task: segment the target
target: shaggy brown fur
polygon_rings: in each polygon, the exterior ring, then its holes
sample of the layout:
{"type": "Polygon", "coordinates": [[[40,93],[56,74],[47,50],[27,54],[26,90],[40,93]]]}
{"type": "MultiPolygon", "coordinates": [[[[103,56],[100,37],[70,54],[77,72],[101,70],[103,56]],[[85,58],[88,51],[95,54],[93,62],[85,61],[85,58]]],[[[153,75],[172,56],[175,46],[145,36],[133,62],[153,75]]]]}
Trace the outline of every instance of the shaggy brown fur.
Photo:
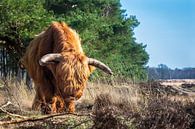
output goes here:
{"type": "Polygon", "coordinates": [[[89,66],[87,62],[87,58],[84,53],[81,46],[80,39],[77,33],[65,24],[66,23],[53,22],[49,28],[45,32],[41,34],[32,41],[31,42],[25,54],[21,60],[21,62],[27,70],[29,74],[33,80],[35,84],[36,95],[34,101],[32,108],[37,111],[41,107],[47,107],[48,104],[52,103],[51,108],[52,106],[51,112],[59,112],[63,111],[66,106],[69,112],[74,112],[75,110],[74,100],[79,99],[82,95],[87,81],[89,76],[93,69],[93,67],[89,66]],[[49,53],[60,53],[63,57],[63,61],[45,66],[44,67],[39,65],[39,61],[41,57],[49,53]]]}

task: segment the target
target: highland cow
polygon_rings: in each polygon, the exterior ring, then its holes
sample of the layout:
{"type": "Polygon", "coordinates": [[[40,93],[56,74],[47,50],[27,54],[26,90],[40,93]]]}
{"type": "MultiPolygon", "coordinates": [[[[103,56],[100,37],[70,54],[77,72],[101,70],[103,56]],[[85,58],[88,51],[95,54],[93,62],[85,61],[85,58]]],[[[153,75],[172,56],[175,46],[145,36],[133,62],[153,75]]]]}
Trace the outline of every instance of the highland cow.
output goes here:
{"type": "Polygon", "coordinates": [[[83,51],[81,45],[79,35],[72,29],[63,22],[53,22],[47,30],[35,37],[35,39],[31,41],[24,55],[20,61],[21,67],[27,68],[28,73],[33,80],[36,93],[32,107],[33,110],[41,110],[46,113],[52,113],[61,112],[65,110],[69,112],[75,112],[75,105],[74,101],[79,99],[82,95],[88,79],[90,75],[95,68],[96,67],[100,69],[109,74],[113,74],[110,68],[101,62],[97,60],[92,58],[88,58],[83,51]],[[48,107],[51,103],[51,109],[48,107]]]}

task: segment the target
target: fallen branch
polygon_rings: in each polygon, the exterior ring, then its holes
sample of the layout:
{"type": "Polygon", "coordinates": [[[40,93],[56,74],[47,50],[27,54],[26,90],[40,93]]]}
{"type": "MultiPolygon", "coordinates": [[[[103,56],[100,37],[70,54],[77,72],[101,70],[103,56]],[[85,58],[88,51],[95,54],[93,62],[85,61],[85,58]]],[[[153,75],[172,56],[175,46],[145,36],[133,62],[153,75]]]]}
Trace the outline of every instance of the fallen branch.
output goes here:
{"type": "Polygon", "coordinates": [[[0,111],[1,111],[6,114],[13,117],[16,117],[24,119],[28,117],[24,116],[23,116],[16,114],[11,113],[3,109],[4,108],[11,104],[12,104],[9,100],[8,102],[0,107],[0,111]]]}
{"type": "Polygon", "coordinates": [[[16,117],[24,119],[28,117],[24,116],[23,116],[16,114],[11,113],[7,111],[0,107],[0,111],[1,111],[6,114],[13,117],[16,117]]]}
{"type": "Polygon", "coordinates": [[[7,103],[1,106],[1,108],[4,108],[10,105],[11,104],[12,104],[9,100],[7,103]]]}
{"type": "Polygon", "coordinates": [[[44,120],[51,118],[53,118],[59,116],[69,115],[80,116],[91,116],[91,114],[83,114],[69,113],[60,113],[58,114],[54,114],[46,115],[38,117],[28,117],[22,116],[23,119],[14,120],[8,121],[6,121],[0,122],[0,125],[16,124],[22,123],[25,122],[33,122],[37,121],[44,120]]]}

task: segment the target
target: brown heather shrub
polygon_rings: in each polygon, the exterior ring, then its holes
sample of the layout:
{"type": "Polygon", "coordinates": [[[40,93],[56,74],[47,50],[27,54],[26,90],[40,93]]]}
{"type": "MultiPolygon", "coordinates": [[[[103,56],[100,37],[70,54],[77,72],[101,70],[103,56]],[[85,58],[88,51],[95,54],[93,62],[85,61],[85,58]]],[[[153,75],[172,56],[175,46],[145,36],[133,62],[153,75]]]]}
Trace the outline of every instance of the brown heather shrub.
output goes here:
{"type": "Polygon", "coordinates": [[[143,112],[140,112],[140,118],[136,120],[137,127],[140,129],[189,129],[191,124],[192,124],[192,117],[186,112],[185,107],[181,104],[183,103],[175,101],[171,101],[167,98],[169,97],[159,97],[153,96],[148,99],[148,103],[147,107],[144,108],[143,112]]]}
{"type": "Polygon", "coordinates": [[[115,105],[114,101],[113,101],[111,96],[108,94],[99,94],[101,95],[97,96],[96,100],[95,100],[93,112],[95,116],[94,119],[94,124],[93,128],[98,129],[129,129],[129,128],[123,121],[124,117],[123,119],[121,116],[123,113],[121,109],[115,105]]]}
{"type": "Polygon", "coordinates": [[[136,129],[190,129],[194,129],[195,127],[195,103],[194,103],[186,98],[186,99],[185,103],[184,100],[180,101],[178,100],[180,99],[171,100],[172,96],[163,95],[157,96],[159,95],[151,95],[147,96],[146,102],[144,104],[142,103],[139,104],[139,110],[134,110],[133,106],[131,106],[132,103],[124,99],[119,101],[114,100],[109,93],[105,94],[100,94],[95,100],[94,106],[93,108],[93,112],[95,116],[94,119],[94,128],[97,129],[136,129]]]}
{"type": "Polygon", "coordinates": [[[190,129],[195,129],[195,102],[188,102],[188,103],[184,105],[184,108],[186,112],[190,115],[191,119],[191,124],[189,128],[190,129]]]}

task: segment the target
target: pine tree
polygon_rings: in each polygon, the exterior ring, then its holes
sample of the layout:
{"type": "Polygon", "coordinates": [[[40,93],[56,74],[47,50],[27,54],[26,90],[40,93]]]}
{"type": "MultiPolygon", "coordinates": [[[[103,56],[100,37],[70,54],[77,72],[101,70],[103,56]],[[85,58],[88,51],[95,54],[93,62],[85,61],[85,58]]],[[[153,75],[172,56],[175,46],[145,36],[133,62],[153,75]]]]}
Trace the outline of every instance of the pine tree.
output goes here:
{"type": "Polygon", "coordinates": [[[5,71],[8,72],[10,71],[14,69],[14,72],[12,71],[12,73],[18,72],[17,71],[17,67],[18,61],[22,55],[25,50],[25,48],[32,39],[34,38],[35,34],[36,34],[40,33],[43,28],[47,26],[51,22],[53,18],[53,14],[44,9],[43,5],[43,1],[35,0],[30,0],[32,1],[26,0],[3,0],[1,1],[0,2],[0,48],[2,52],[0,54],[4,53],[4,64],[1,65],[4,66],[8,69],[9,67],[9,71],[5,71]]]}
{"type": "Polygon", "coordinates": [[[121,10],[121,5],[119,0],[59,0],[46,0],[46,6],[48,10],[52,10],[56,15],[59,19],[67,22],[74,28],[78,31],[82,39],[82,44],[83,42],[85,52],[90,56],[102,60],[111,66],[114,71],[116,75],[129,77],[137,79],[142,79],[146,78],[145,66],[148,61],[149,57],[145,50],[146,45],[140,44],[136,42],[136,38],[134,36],[134,28],[138,26],[139,23],[135,16],[126,17],[125,10],[121,10]]]}
{"type": "MultiPolygon", "coordinates": [[[[110,66],[115,74],[115,76],[120,76],[132,78],[138,80],[146,78],[146,73],[145,66],[148,61],[149,57],[145,50],[146,45],[141,44],[136,42],[136,38],[134,36],[134,28],[138,26],[139,23],[135,16],[129,16],[129,17],[125,14],[125,10],[122,10],[121,7],[120,0],[42,0],[40,1],[36,0],[32,1],[26,0],[5,0],[0,2],[0,45],[8,51],[9,55],[15,58],[10,58],[11,64],[15,65],[24,50],[23,50],[34,37],[34,35],[38,33],[50,24],[52,20],[63,21],[67,23],[79,33],[82,40],[84,50],[89,57],[93,57],[98,59],[104,62],[110,66]]],[[[101,72],[96,72],[96,76],[103,74],[101,72]]]]}

